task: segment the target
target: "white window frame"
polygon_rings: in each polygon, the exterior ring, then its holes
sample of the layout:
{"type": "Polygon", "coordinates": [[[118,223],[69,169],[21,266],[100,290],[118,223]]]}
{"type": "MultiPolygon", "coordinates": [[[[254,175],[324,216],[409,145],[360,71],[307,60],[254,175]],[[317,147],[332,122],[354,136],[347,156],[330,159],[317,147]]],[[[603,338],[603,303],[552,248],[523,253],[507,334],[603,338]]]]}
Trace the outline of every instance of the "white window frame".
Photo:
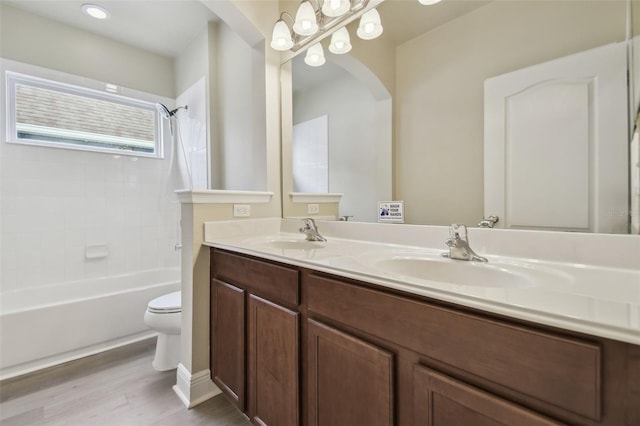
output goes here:
{"type": "MultiPolygon", "coordinates": [[[[163,148],[163,131],[162,118],[158,112],[155,103],[116,94],[101,91],[82,86],[55,81],[11,71],[6,71],[6,133],[6,143],[38,146],[76,150],[162,159],[164,155],[163,148]],[[154,121],[154,152],[133,151],[125,148],[127,139],[114,136],[104,136],[103,141],[122,142],[123,148],[112,148],[33,139],[19,138],[17,129],[16,90],[16,85],[25,85],[90,98],[97,99],[122,105],[153,111],[154,121]]],[[[67,131],[61,130],[60,135],[69,135],[82,136],[82,132],[67,131]]],[[[93,140],[101,139],[94,134],[91,134],[93,140]]],[[[52,136],[55,131],[47,131],[48,135],[52,136]]],[[[34,128],[34,132],[38,131],[34,128]]]]}

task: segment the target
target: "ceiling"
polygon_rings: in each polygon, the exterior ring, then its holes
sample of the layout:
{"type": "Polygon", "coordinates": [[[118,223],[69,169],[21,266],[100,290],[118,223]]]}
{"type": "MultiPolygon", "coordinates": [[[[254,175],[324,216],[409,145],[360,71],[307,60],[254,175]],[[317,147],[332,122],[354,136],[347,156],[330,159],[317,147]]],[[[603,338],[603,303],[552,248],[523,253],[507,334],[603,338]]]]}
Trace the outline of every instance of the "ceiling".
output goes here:
{"type": "Polygon", "coordinates": [[[397,45],[401,44],[461,16],[490,3],[491,0],[444,0],[434,5],[428,6],[422,5],[416,0],[386,0],[377,8],[381,16],[384,34],[397,45]]]}
{"type": "MultiPolygon", "coordinates": [[[[165,56],[175,57],[192,41],[207,23],[218,19],[214,13],[198,0],[1,0],[7,4],[88,31],[165,56]],[[88,2],[97,4],[107,9],[111,15],[110,19],[101,21],[89,17],[81,11],[81,5],[88,2]]],[[[386,0],[378,7],[384,29],[383,37],[392,40],[394,44],[399,45],[456,18],[483,6],[490,2],[485,0],[445,0],[433,6],[423,6],[416,0],[386,0]]],[[[338,66],[329,62],[312,73],[295,73],[296,90],[302,89],[299,85],[315,85],[318,81],[331,78],[343,70],[338,66]]],[[[298,2],[282,2],[287,7],[295,7],[298,2]]],[[[269,1],[267,0],[242,0],[246,1],[269,1]]],[[[288,11],[295,15],[295,10],[288,11]]]]}
{"type": "MultiPolygon", "coordinates": [[[[384,30],[381,37],[391,41],[397,46],[432,30],[450,21],[473,11],[489,3],[491,0],[446,0],[431,6],[423,6],[416,0],[386,0],[377,8],[381,16],[381,22],[384,30]]],[[[323,66],[312,69],[304,64],[303,60],[304,54],[300,54],[293,59],[294,66],[292,70],[294,91],[302,91],[312,87],[316,87],[323,82],[345,74],[345,70],[338,65],[331,62],[330,55],[325,51],[328,60],[323,66]]],[[[350,30],[351,37],[355,37],[354,31],[350,30]]],[[[293,14],[295,10],[288,11],[293,14]]]]}
{"type": "Polygon", "coordinates": [[[57,21],[162,55],[176,57],[190,41],[194,39],[207,23],[218,19],[214,13],[199,1],[194,0],[2,0],[2,2],[38,15],[57,21]],[[102,6],[110,12],[111,16],[108,20],[97,20],[86,15],[81,10],[81,6],[86,3],[92,3],[102,6]]]}
{"type": "MultiPolygon", "coordinates": [[[[218,19],[214,13],[198,0],[1,0],[7,4],[58,21],[163,55],[175,57],[198,33],[208,22],[218,19]],[[89,17],[82,13],[81,5],[88,2],[97,4],[106,8],[111,14],[111,19],[100,21],[89,17]]],[[[445,0],[433,6],[422,6],[415,0],[387,0],[377,8],[381,15],[385,35],[399,45],[450,20],[470,12],[488,3],[486,0],[445,0]]],[[[289,13],[296,14],[294,9],[289,13]]]]}

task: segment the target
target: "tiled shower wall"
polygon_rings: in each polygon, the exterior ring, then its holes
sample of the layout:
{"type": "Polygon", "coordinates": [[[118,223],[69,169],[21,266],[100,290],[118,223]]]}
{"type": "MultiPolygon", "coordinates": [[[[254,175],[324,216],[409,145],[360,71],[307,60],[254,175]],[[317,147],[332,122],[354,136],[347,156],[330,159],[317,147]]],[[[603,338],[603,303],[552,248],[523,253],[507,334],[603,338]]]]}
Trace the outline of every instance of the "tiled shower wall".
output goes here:
{"type": "Polygon", "coordinates": [[[9,144],[2,137],[0,151],[0,263],[0,290],[4,291],[121,274],[150,269],[179,266],[181,254],[174,247],[179,240],[179,204],[170,201],[169,193],[174,189],[167,182],[169,154],[163,159],[141,158],[80,151],[9,144]],[[96,259],[87,259],[86,250],[95,246],[107,247],[108,256],[96,259]]]}

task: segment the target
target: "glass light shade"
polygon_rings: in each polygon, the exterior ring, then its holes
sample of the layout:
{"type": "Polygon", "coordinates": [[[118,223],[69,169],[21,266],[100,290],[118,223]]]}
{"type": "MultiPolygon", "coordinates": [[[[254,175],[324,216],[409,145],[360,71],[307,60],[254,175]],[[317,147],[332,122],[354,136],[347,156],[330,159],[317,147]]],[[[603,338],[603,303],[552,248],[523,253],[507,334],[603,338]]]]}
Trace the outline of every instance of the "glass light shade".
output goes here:
{"type": "Polygon", "coordinates": [[[332,17],[336,17],[341,16],[350,10],[351,6],[350,0],[324,0],[322,8],[322,12],[325,16],[332,17]]]}
{"type": "Polygon", "coordinates": [[[316,43],[307,50],[306,55],[304,60],[307,65],[315,67],[322,66],[325,62],[324,51],[320,43],[316,43]]]}
{"type": "Polygon", "coordinates": [[[286,23],[282,20],[278,20],[275,25],[273,31],[272,39],[270,45],[274,50],[280,51],[284,51],[288,50],[292,47],[294,43],[291,36],[290,30],[286,23]]]}
{"type": "Polygon", "coordinates": [[[380,16],[376,9],[372,9],[367,12],[361,16],[360,22],[357,31],[357,35],[362,39],[366,40],[370,40],[376,38],[382,34],[383,28],[381,22],[380,16]]]}
{"type": "Polygon", "coordinates": [[[331,42],[329,47],[329,51],[335,54],[344,54],[348,52],[353,48],[350,42],[350,38],[348,30],[344,27],[343,27],[333,33],[331,38],[331,42]]]}
{"type": "Polygon", "coordinates": [[[315,34],[319,28],[313,7],[309,1],[304,1],[299,7],[296,13],[295,21],[293,27],[293,31],[297,34],[303,36],[309,36],[315,34]]]}
{"type": "Polygon", "coordinates": [[[418,0],[419,3],[423,5],[433,5],[438,3],[442,0],[418,0]]]}

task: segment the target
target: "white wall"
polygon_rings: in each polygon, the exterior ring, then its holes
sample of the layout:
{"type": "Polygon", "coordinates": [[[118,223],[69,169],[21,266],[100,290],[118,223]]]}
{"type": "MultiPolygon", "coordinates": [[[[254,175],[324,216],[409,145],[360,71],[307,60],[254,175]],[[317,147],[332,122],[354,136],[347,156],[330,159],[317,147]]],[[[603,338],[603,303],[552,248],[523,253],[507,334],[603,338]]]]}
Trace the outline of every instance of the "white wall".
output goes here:
{"type": "Polygon", "coordinates": [[[177,129],[173,132],[180,137],[173,140],[173,156],[172,165],[178,169],[175,174],[182,176],[182,184],[175,189],[193,188],[199,190],[208,189],[208,138],[207,129],[208,117],[207,90],[206,77],[204,76],[177,97],[176,106],[187,106],[189,109],[180,109],[177,113],[177,129]]]}
{"type": "Polygon", "coordinates": [[[227,25],[221,22],[218,26],[217,37],[217,67],[218,72],[217,87],[218,98],[217,103],[217,130],[220,140],[220,156],[214,165],[222,170],[221,189],[236,190],[266,190],[266,153],[265,149],[264,56],[257,52],[227,25]]]}
{"type": "Polygon", "coordinates": [[[399,46],[396,53],[395,168],[395,197],[405,200],[407,221],[411,223],[444,225],[452,223],[476,224],[483,216],[483,81],[489,77],[612,42],[624,40],[625,18],[625,1],[564,2],[532,1],[514,2],[496,1],[399,46]]]}
{"type": "Polygon", "coordinates": [[[175,83],[178,95],[176,101],[177,106],[188,105],[188,111],[180,110],[178,116],[182,140],[174,141],[175,159],[181,159],[182,163],[174,160],[174,164],[183,164],[179,174],[184,177],[175,189],[208,189],[212,180],[212,173],[217,172],[211,169],[210,149],[211,127],[215,125],[215,121],[210,104],[211,91],[216,87],[210,83],[215,77],[216,68],[211,66],[212,61],[216,64],[215,49],[215,23],[208,23],[198,34],[182,51],[175,59],[175,83]],[[186,161],[189,161],[188,168],[192,178],[188,179],[186,161]]]}
{"type": "MultiPolygon", "coordinates": [[[[338,215],[352,215],[354,221],[377,221],[377,201],[384,201],[390,194],[380,190],[378,182],[390,170],[379,165],[379,144],[384,143],[379,137],[382,122],[378,116],[378,102],[367,88],[357,79],[345,72],[343,76],[335,81],[317,86],[305,91],[293,92],[293,123],[297,124],[322,115],[328,114],[329,140],[329,193],[345,193],[340,203],[338,215]]],[[[390,181],[390,174],[385,178],[390,181]]],[[[391,144],[388,138],[386,143],[391,144]]]]}

